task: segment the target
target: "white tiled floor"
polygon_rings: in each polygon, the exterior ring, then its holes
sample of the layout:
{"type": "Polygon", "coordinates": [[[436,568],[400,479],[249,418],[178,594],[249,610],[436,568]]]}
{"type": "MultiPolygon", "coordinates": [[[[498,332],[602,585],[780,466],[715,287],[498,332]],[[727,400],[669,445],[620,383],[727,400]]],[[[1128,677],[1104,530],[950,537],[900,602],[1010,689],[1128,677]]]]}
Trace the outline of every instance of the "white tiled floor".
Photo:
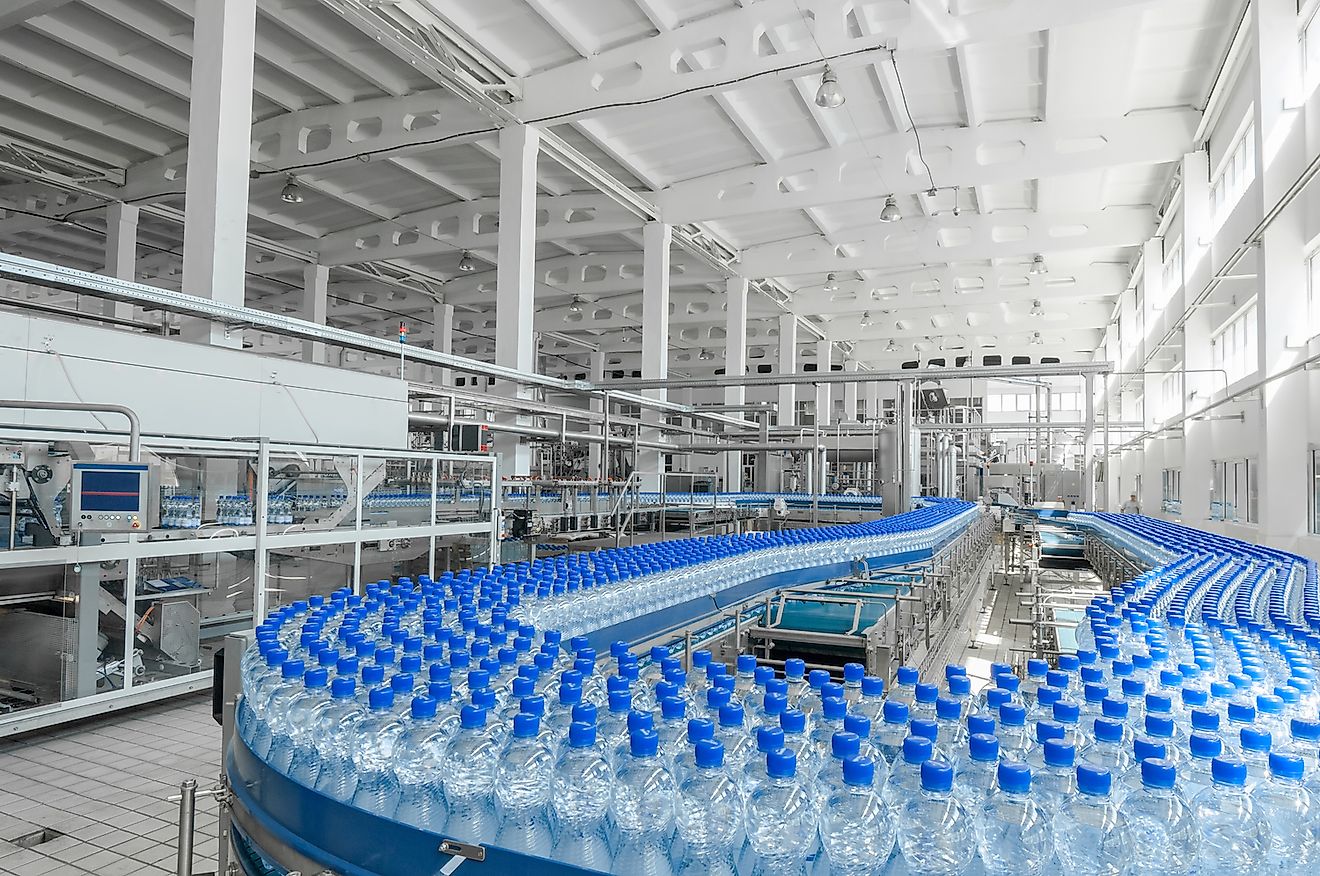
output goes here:
{"type": "MultiPolygon", "coordinates": [[[[213,786],[220,772],[220,727],[211,719],[208,695],[182,698],[11,741],[0,742],[0,876],[166,876],[175,872],[178,805],[166,801],[186,778],[195,778],[202,789],[213,786]],[[64,835],[27,849],[10,841],[44,828],[56,830],[64,835]]],[[[199,796],[197,807],[194,874],[214,873],[218,851],[216,802],[199,796]]]]}

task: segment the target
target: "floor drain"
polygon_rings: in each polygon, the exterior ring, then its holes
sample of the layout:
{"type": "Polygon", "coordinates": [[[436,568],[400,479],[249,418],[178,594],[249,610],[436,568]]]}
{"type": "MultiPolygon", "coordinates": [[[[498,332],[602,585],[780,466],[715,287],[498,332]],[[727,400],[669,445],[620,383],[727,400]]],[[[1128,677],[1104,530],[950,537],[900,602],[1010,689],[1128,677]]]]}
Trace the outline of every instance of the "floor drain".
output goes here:
{"type": "Polygon", "coordinates": [[[42,828],[22,835],[10,840],[11,844],[23,848],[33,848],[63,836],[63,832],[50,828],[42,828]]]}

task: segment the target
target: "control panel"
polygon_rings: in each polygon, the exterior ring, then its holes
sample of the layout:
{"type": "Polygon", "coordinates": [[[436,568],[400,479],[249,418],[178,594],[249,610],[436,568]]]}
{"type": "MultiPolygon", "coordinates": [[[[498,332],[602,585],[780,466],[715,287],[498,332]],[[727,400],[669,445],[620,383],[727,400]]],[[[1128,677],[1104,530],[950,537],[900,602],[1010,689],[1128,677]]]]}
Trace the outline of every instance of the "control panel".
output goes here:
{"type": "Polygon", "coordinates": [[[140,463],[74,463],[70,496],[70,525],[74,531],[119,532],[145,531],[151,527],[152,497],[149,465],[140,463]]]}

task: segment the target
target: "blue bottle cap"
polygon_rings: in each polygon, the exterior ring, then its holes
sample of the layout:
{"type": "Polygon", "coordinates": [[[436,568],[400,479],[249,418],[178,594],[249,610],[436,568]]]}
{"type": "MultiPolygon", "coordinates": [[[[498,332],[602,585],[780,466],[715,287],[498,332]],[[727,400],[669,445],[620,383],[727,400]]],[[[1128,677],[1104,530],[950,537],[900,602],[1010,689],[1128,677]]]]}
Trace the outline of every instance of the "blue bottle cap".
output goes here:
{"type": "Polygon", "coordinates": [[[1042,659],[1034,658],[1027,661],[1027,672],[1029,676],[1039,678],[1044,678],[1049,670],[1049,665],[1047,661],[1042,659]]]}
{"type": "Polygon", "coordinates": [[[303,660],[297,659],[286,660],[282,665],[281,670],[282,678],[286,680],[300,679],[305,672],[305,665],[303,660]]]}
{"type": "Polygon", "coordinates": [[[809,672],[807,678],[808,683],[811,688],[818,690],[830,681],[830,674],[827,670],[816,669],[809,672]]]}
{"type": "Polygon", "coordinates": [[[1250,723],[1255,721],[1256,715],[1256,709],[1252,704],[1241,702],[1230,702],[1227,708],[1227,714],[1230,721],[1250,723]]]}
{"type": "Polygon", "coordinates": [[[994,678],[997,686],[1006,690],[1014,694],[1020,690],[1021,680],[1016,676],[1010,673],[1002,673],[994,678]]]}
{"type": "Polygon", "coordinates": [[[1294,739],[1311,743],[1320,742],[1320,722],[1301,718],[1294,718],[1291,722],[1290,729],[1294,739]]]}
{"type": "Polygon", "coordinates": [[[967,722],[967,727],[968,733],[974,735],[979,733],[993,735],[995,732],[996,724],[995,720],[992,716],[985,714],[976,714],[968,717],[967,722]]]}
{"type": "Polygon", "coordinates": [[[953,771],[950,765],[940,760],[927,760],[921,764],[921,786],[924,791],[933,792],[947,792],[952,789],[953,771]]]}
{"type": "Polygon", "coordinates": [[[656,755],[659,741],[658,734],[652,729],[642,729],[630,734],[630,752],[633,757],[648,757],[656,755]]]}
{"type": "Polygon", "coordinates": [[[1205,733],[1195,732],[1190,735],[1189,742],[1189,748],[1193,757],[1204,759],[1212,759],[1221,756],[1223,747],[1221,741],[1217,736],[1205,733]]]}
{"type": "Polygon", "coordinates": [[[1062,689],[1066,689],[1070,681],[1069,673],[1061,670],[1051,670],[1046,673],[1046,684],[1051,687],[1056,687],[1062,689]]]}
{"type": "Polygon", "coordinates": [[[975,733],[969,737],[969,752],[972,760],[982,762],[992,762],[999,759],[999,740],[994,736],[987,733],[975,733]]]}
{"type": "MultiPolygon", "coordinates": [[[[805,661],[799,658],[790,658],[785,661],[785,677],[798,679],[803,677],[805,673],[805,661]]],[[[710,660],[708,656],[707,662],[710,660]]]]}
{"type": "Polygon", "coordinates": [[[1257,697],[1256,706],[1259,713],[1271,715],[1279,715],[1283,713],[1285,703],[1282,698],[1271,694],[1262,694],[1257,697]]]}
{"type": "Polygon", "coordinates": [[[1271,734],[1267,731],[1252,727],[1243,727],[1240,732],[1241,747],[1245,751],[1259,752],[1261,753],[1270,751],[1272,742],[1271,734]]]}
{"type": "Polygon", "coordinates": [[[678,697],[668,697],[660,701],[661,714],[663,719],[668,720],[677,720],[685,717],[686,707],[685,701],[678,697]]]}
{"type": "Polygon", "coordinates": [[[1134,755],[1137,761],[1153,758],[1161,759],[1167,757],[1167,748],[1165,743],[1137,736],[1133,743],[1134,755]]]}
{"type": "MultiPolygon", "coordinates": [[[[712,653],[708,650],[702,649],[692,653],[691,666],[695,669],[700,669],[704,668],[710,664],[712,660],[712,653]]],[[[789,659],[788,663],[792,663],[793,659],[789,659]]]]}
{"type": "Polygon", "coordinates": [[[1027,794],[1030,790],[1032,777],[1030,768],[1025,764],[1005,761],[999,764],[997,770],[997,779],[1000,789],[1008,793],[1027,794]]]}
{"type": "Polygon", "coordinates": [[[1043,745],[1046,742],[1052,740],[1060,740],[1064,738],[1066,734],[1066,728],[1058,722],[1046,720],[1036,722],[1036,742],[1043,745]]]}
{"type": "Polygon", "coordinates": [[[772,778],[792,778],[796,772],[796,753],[791,749],[781,748],[767,754],[767,774],[772,778]]]}
{"type": "Polygon", "coordinates": [[[741,654],[737,656],[736,667],[736,671],[740,673],[754,673],[757,667],[757,663],[755,655],[745,654],[741,654]]]}
{"type": "Polygon", "coordinates": [[[649,730],[654,729],[654,715],[650,711],[646,711],[634,709],[629,712],[627,718],[627,727],[630,733],[634,733],[644,729],[649,730]]]}
{"type": "Polygon", "coordinates": [[[909,708],[906,703],[894,700],[890,700],[885,703],[883,709],[883,719],[886,724],[906,724],[909,717],[909,708]]]}
{"type": "Polygon", "coordinates": [[[1145,683],[1139,679],[1129,678],[1124,678],[1122,682],[1122,692],[1125,697],[1144,697],[1145,693],[1145,683]]]}
{"type": "Polygon", "coordinates": [[[773,667],[765,666],[757,666],[754,671],[754,683],[760,687],[764,687],[771,681],[775,679],[775,671],[773,667]]]}
{"type": "Polygon", "coordinates": [[[323,688],[327,686],[329,682],[329,674],[327,669],[323,667],[320,667],[308,670],[304,673],[304,683],[305,687],[313,689],[323,688]]]}
{"type": "Polygon", "coordinates": [[[442,682],[433,682],[428,685],[428,695],[439,702],[450,702],[452,699],[452,684],[446,680],[442,682]]]}
{"type": "Polygon", "coordinates": [[[690,743],[694,744],[702,739],[713,739],[715,726],[712,720],[704,718],[690,718],[687,724],[687,738],[690,743]]]}
{"type": "Polygon", "coordinates": [[[1076,754],[1075,746],[1070,743],[1064,743],[1057,740],[1051,740],[1044,743],[1043,749],[1044,761],[1048,766],[1065,767],[1072,767],[1076,754]]]}
{"type": "Polygon", "coordinates": [[[698,768],[709,769],[717,769],[723,767],[725,751],[723,744],[716,740],[702,740],[695,744],[695,763],[698,768]]]}
{"type": "Polygon", "coordinates": [[[388,710],[393,708],[394,700],[394,693],[389,687],[377,687],[371,689],[368,695],[368,701],[370,709],[374,711],[388,710]]]}
{"type": "Polygon", "coordinates": [[[780,715],[780,725],[785,733],[803,733],[805,730],[805,714],[799,710],[795,709],[788,709],[780,715]]]}
{"type": "Polygon", "coordinates": [[[1221,757],[1214,758],[1211,765],[1212,778],[1215,783],[1235,787],[1244,787],[1247,774],[1247,767],[1242,761],[1227,757],[1221,757]]]}
{"type": "Polygon", "coordinates": [[[1147,693],[1145,700],[1145,707],[1147,712],[1164,713],[1170,712],[1172,708],[1172,699],[1168,695],[1159,693],[1147,693]]]}
{"type": "Polygon", "coordinates": [[[927,738],[933,743],[938,740],[938,725],[935,721],[928,719],[914,719],[910,725],[910,731],[912,735],[927,738]]]}
{"type": "Polygon", "coordinates": [[[787,696],[782,694],[773,694],[767,693],[763,700],[763,710],[768,717],[773,717],[783,714],[787,709],[788,703],[787,696]]]}
{"type": "Polygon", "coordinates": [[[1170,789],[1174,787],[1176,776],[1175,764],[1171,760],[1152,758],[1141,761],[1141,777],[1143,785],[1153,788],[1162,789],[1170,789]]]}
{"type": "Polygon", "coordinates": [[[1037,690],[1037,699],[1040,705],[1052,708],[1054,705],[1062,699],[1063,690],[1050,686],[1045,686],[1037,690]]]}
{"type": "Polygon", "coordinates": [[[354,697],[356,692],[356,680],[352,677],[337,677],[331,685],[331,692],[332,698],[339,699],[345,699],[354,697]]]}
{"type": "Polygon", "coordinates": [[[1181,698],[1184,705],[1193,709],[1205,706],[1208,702],[1208,692],[1198,688],[1183,688],[1181,691],[1181,698]]]}
{"type": "Polygon", "coordinates": [[[717,687],[708,688],[706,698],[708,710],[716,711],[729,703],[731,698],[730,691],[717,687]]]}
{"type": "Polygon", "coordinates": [[[839,759],[857,755],[860,750],[860,737],[852,733],[840,731],[833,734],[831,738],[831,753],[834,758],[839,759]]]}
{"type": "Polygon", "coordinates": [[[578,702],[572,706],[571,713],[571,718],[573,722],[583,722],[598,725],[598,708],[594,703],[588,702],[578,702]]]}
{"type": "Polygon", "coordinates": [[[719,709],[719,723],[721,727],[741,727],[744,722],[744,710],[742,706],[737,704],[726,704],[719,709]]]}
{"type": "Polygon", "coordinates": [[[540,727],[540,719],[537,715],[525,713],[519,713],[514,717],[512,735],[517,738],[531,738],[538,735],[540,727]]]}
{"type": "Polygon", "coordinates": [[[948,688],[951,695],[961,698],[970,694],[971,686],[971,679],[965,675],[957,675],[948,679],[948,688]]]}
{"type": "Polygon", "coordinates": [[[864,676],[862,680],[862,691],[863,695],[868,697],[883,696],[884,692],[884,683],[883,679],[873,676],[864,676]]]}
{"type": "Polygon", "coordinates": [[[497,699],[495,691],[488,688],[471,692],[470,700],[472,705],[480,706],[488,711],[495,709],[497,699]]]}
{"type": "Polygon", "coordinates": [[[782,728],[762,726],[757,729],[757,748],[760,753],[767,753],[782,748],[784,744],[784,734],[782,728]]]}
{"type": "Polygon", "coordinates": [[[415,687],[415,681],[412,675],[404,673],[400,673],[393,676],[390,681],[390,685],[397,695],[402,695],[409,693],[415,687]]]}
{"type": "Polygon", "coordinates": [[[429,696],[417,696],[412,699],[410,708],[411,712],[411,716],[415,719],[430,719],[435,717],[437,713],[437,701],[429,696]]]}
{"type": "Polygon", "coordinates": [[[1102,684],[1086,684],[1083,689],[1083,694],[1084,698],[1087,703],[1101,703],[1108,695],[1108,688],[1102,684]]]}
{"type": "Polygon", "coordinates": [[[1060,701],[1053,704],[1053,717],[1056,722],[1067,724],[1074,724],[1078,721],[1080,713],[1079,707],[1076,703],[1060,701]]]}
{"type": "Polygon", "coordinates": [[[1129,713],[1129,704],[1124,700],[1118,699],[1111,696],[1104,699],[1101,704],[1102,712],[1104,717],[1120,720],[1126,720],[1129,713]]]}
{"type": "Polygon", "coordinates": [[[1123,735],[1123,724],[1118,721],[1107,718],[1097,718],[1094,724],[1094,736],[1098,740],[1110,743],[1116,743],[1121,742],[1123,735]]]}
{"type": "Polygon", "coordinates": [[[467,705],[462,708],[460,712],[460,725],[462,729],[477,729],[485,727],[487,718],[487,714],[486,709],[480,706],[472,705],[467,705]]]}
{"type": "Polygon", "coordinates": [[[559,690],[559,703],[562,705],[574,705],[581,701],[582,695],[582,688],[578,685],[566,684],[561,682],[559,690]]]}
{"type": "Polygon", "coordinates": [[[570,747],[575,748],[591,747],[595,745],[597,736],[597,729],[594,723],[575,722],[570,725],[568,737],[570,747]]]}
{"type": "Polygon", "coordinates": [[[1105,796],[1109,794],[1112,784],[1112,776],[1109,770],[1084,762],[1077,766],[1077,781],[1078,791],[1089,796],[1105,796]]]}
{"type": "Polygon", "coordinates": [[[870,718],[864,715],[856,714],[849,714],[844,717],[843,726],[846,732],[855,734],[861,738],[869,738],[872,727],[872,722],[870,718]]]}
{"type": "Polygon", "coordinates": [[[845,785],[857,787],[868,787],[873,784],[875,772],[875,761],[869,757],[853,755],[844,759],[842,772],[845,785]]]}
{"type": "Polygon", "coordinates": [[[822,714],[825,719],[835,721],[841,721],[845,716],[847,709],[846,702],[841,698],[828,697],[822,701],[822,714]]]}
{"type": "Polygon", "coordinates": [[[846,683],[860,684],[865,676],[865,667],[859,663],[851,662],[845,664],[843,668],[843,676],[846,683]]]}
{"type": "Polygon", "coordinates": [[[1269,767],[1272,775],[1279,778],[1298,781],[1303,780],[1305,769],[1305,763],[1302,757],[1282,752],[1272,752],[1269,758],[1269,767]]]}
{"type": "Polygon", "coordinates": [[[1172,738],[1174,730],[1174,723],[1172,719],[1158,715],[1148,714],[1145,718],[1145,725],[1146,733],[1150,736],[1161,740],[1172,738]]]}
{"type": "Polygon", "coordinates": [[[933,704],[937,701],[939,693],[937,685],[926,683],[918,683],[916,686],[915,698],[918,703],[927,704],[933,704]]]}
{"type": "Polygon", "coordinates": [[[631,710],[632,698],[631,692],[626,691],[615,691],[608,694],[608,710],[612,713],[626,713],[631,710]]]}
{"type": "Polygon", "coordinates": [[[1025,726],[1026,716],[1026,710],[1022,705],[1014,703],[1008,703],[1000,707],[999,712],[999,720],[1002,726],[1017,727],[1025,726]]]}
{"type": "Polygon", "coordinates": [[[922,736],[907,736],[903,744],[903,760],[908,763],[921,763],[930,759],[932,752],[932,740],[922,736]]]}
{"type": "Polygon", "coordinates": [[[545,704],[544,697],[539,695],[530,695],[522,698],[519,703],[519,713],[532,714],[539,717],[543,717],[545,712],[545,704]]]}

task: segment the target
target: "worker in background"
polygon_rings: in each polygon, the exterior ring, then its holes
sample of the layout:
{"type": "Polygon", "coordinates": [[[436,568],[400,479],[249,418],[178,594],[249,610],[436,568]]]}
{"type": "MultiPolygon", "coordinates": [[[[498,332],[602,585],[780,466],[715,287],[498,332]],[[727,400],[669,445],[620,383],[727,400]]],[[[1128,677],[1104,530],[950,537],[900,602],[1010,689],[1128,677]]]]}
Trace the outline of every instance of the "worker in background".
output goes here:
{"type": "Polygon", "coordinates": [[[1124,503],[1121,509],[1121,513],[1128,514],[1141,514],[1139,502],[1138,504],[1136,493],[1130,495],[1128,501],[1124,503]]]}

